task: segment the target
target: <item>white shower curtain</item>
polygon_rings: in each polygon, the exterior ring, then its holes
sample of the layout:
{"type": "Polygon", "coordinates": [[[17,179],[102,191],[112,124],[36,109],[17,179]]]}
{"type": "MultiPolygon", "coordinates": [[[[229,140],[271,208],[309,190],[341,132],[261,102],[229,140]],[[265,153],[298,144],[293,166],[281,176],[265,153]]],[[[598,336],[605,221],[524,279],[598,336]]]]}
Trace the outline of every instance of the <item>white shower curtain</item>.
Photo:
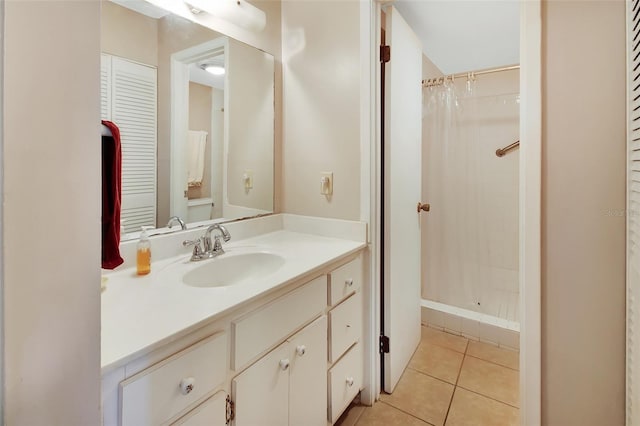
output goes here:
{"type": "MultiPolygon", "coordinates": [[[[496,201],[501,196],[499,186],[495,182],[501,179],[514,179],[517,186],[517,173],[507,172],[512,176],[495,176],[505,164],[496,162],[495,150],[501,142],[495,135],[503,135],[487,115],[487,106],[496,107],[498,97],[478,97],[474,82],[452,84],[448,82],[441,86],[423,89],[423,191],[425,198],[431,205],[431,210],[425,221],[426,225],[423,259],[425,269],[424,273],[423,298],[496,316],[517,316],[505,306],[503,290],[514,291],[513,278],[517,289],[517,258],[514,266],[512,253],[504,253],[504,247],[517,247],[517,236],[509,229],[510,236],[501,235],[500,214],[507,213],[510,222],[517,221],[517,188],[514,196],[510,186],[508,202],[496,201]],[[509,212],[495,211],[501,206],[508,206],[509,212]],[[516,271],[503,281],[504,271],[510,272],[516,271]]],[[[507,109],[511,112],[518,107],[512,94],[507,109]]],[[[516,132],[518,120],[515,116],[516,132]]],[[[505,140],[514,136],[504,136],[505,140]]],[[[515,157],[506,160],[513,162],[515,157]]]]}

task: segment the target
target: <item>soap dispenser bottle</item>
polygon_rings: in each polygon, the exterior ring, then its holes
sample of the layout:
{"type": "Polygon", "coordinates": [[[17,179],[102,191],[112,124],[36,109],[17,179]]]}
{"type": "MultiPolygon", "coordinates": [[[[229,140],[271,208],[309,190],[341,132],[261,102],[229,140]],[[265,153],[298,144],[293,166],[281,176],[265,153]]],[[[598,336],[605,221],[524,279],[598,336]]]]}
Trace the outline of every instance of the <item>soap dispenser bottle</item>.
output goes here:
{"type": "Polygon", "coordinates": [[[150,273],[151,269],[151,247],[148,235],[146,230],[152,227],[142,226],[142,230],[139,241],[137,245],[136,255],[137,265],[137,275],[145,275],[150,273]]]}

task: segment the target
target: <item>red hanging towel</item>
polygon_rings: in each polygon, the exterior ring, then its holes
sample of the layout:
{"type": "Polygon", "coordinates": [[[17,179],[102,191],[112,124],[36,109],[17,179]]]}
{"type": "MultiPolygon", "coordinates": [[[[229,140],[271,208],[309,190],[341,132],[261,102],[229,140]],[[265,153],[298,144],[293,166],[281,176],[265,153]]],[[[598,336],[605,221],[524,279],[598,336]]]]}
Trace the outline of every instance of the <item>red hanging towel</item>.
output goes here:
{"type": "Polygon", "coordinates": [[[102,136],[102,268],[113,269],[124,262],[119,252],[120,234],[121,192],[121,166],[122,162],[120,132],[118,128],[113,122],[102,120],[102,124],[111,130],[112,136],[102,136]]]}

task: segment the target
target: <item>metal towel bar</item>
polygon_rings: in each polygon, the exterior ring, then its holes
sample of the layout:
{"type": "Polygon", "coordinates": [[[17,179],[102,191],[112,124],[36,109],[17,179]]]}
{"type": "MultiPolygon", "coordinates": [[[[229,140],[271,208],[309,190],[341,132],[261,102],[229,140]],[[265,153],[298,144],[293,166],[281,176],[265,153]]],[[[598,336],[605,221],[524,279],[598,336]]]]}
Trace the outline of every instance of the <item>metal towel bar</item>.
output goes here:
{"type": "Polygon", "coordinates": [[[500,148],[496,150],[496,154],[498,157],[502,157],[512,150],[518,147],[520,143],[519,139],[518,141],[515,142],[503,148],[500,148]]]}

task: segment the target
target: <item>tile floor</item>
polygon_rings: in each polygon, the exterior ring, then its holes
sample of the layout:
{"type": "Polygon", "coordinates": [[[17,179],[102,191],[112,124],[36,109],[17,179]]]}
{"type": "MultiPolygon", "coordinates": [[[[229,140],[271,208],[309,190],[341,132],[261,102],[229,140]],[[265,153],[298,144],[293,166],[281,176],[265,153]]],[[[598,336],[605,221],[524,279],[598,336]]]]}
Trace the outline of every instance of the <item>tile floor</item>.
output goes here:
{"type": "Polygon", "coordinates": [[[421,343],[393,393],[381,395],[381,399],[373,407],[353,406],[341,417],[337,424],[341,426],[423,426],[428,425],[445,426],[497,426],[518,425],[519,417],[519,352],[503,349],[423,326],[421,343]]]}

